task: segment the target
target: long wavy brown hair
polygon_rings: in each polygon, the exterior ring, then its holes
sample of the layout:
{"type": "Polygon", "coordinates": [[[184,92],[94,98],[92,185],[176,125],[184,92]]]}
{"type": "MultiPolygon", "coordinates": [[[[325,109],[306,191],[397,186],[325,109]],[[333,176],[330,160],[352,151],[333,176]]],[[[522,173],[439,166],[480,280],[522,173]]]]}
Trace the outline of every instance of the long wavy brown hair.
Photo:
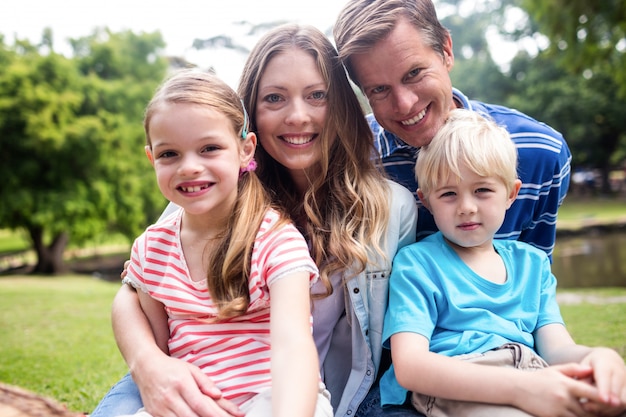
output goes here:
{"type": "Polygon", "coordinates": [[[327,118],[321,135],[322,157],[319,163],[319,175],[310,179],[310,186],[303,196],[298,192],[286,168],[278,163],[259,145],[256,151],[259,177],[271,193],[274,202],[282,207],[294,219],[309,242],[311,254],[320,270],[320,277],[326,289],[326,295],[333,293],[329,277],[331,273],[341,273],[350,278],[364,270],[373,253],[385,260],[383,248],[385,232],[389,217],[389,192],[373,142],[373,137],[360,104],[334,48],[328,38],[315,27],[288,24],[277,27],[265,34],[252,50],[244,67],[238,91],[251,115],[251,129],[255,131],[259,82],[269,62],[277,55],[293,47],[300,49],[313,57],[327,87],[327,118]]]}

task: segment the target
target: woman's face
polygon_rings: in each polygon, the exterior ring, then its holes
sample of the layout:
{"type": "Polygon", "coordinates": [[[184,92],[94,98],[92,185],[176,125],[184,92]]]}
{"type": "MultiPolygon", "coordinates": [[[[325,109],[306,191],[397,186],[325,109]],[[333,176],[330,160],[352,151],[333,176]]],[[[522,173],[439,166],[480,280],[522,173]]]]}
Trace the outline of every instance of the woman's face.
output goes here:
{"type": "Polygon", "coordinates": [[[256,112],[257,135],[261,145],[273,159],[288,169],[294,177],[300,177],[304,174],[313,174],[322,157],[322,132],[325,126],[327,110],[327,86],[317,67],[313,57],[300,49],[293,47],[274,56],[269,62],[259,82],[256,112]]]}

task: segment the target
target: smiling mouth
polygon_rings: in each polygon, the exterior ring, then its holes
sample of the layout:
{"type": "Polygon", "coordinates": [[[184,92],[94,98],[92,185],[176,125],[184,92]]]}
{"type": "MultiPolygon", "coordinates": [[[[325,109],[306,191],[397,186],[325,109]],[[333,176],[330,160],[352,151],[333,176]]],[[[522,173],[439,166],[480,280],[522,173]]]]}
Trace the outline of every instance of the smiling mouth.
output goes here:
{"type": "Polygon", "coordinates": [[[188,193],[194,193],[209,188],[210,184],[205,184],[203,185],[192,186],[184,187],[182,186],[177,188],[183,192],[188,193]]]}
{"type": "Polygon", "coordinates": [[[411,126],[416,124],[421,121],[424,117],[427,111],[428,108],[429,107],[425,108],[419,113],[415,116],[409,119],[401,121],[400,123],[405,126],[411,126]]]}
{"type": "Polygon", "coordinates": [[[304,136],[279,136],[282,140],[290,144],[295,145],[303,145],[308,143],[314,140],[317,136],[318,135],[308,135],[304,136]]]}

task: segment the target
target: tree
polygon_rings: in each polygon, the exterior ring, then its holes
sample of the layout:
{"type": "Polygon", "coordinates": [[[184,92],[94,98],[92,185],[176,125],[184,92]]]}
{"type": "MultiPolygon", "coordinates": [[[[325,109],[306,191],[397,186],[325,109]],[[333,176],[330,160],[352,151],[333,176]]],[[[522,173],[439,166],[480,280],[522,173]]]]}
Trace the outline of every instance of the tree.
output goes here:
{"type": "MultiPolygon", "coordinates": [[[[626,97],[619,93],[621,87],[614,75],[626,67],[614,68],[626,48],[623,27],[626,22],[620,15],[626,6],[612,1],[592,3],[577,1],[563,3],[559,0],[548,2],[529,0],[482,0],[471,2],[463,0],[440,0],[437,7],[445,16],[441,21],[452,31],[456,65],[451,74],[453,84],[471,97],[516,108],[550,125],[563,133],[573,154],[573,166],[585,166],[601,169],[603,191],[609,193],[609,170],[620,162],[626,152],[625,125],[622,110],[626,97]],[[551,42],[552,48],[544,52],[538,46],[532,55],[524,49],[520,49],[518,55],[505,73],[498,71],[489,52],[488,34],[495,30],[505,39],[519,45],[521,40],[542,39],[540,31],[546,23],[534,20],[537,13],[526,14],[519,6],[530,7],[530,3],[552,18],[553,30],[576,34],[581,39],[568,49],[565,42],[551,32],[545,31],[548,36],[556,36],[551,42]],[[611,16],[593,16],[593,36],[584,37],[576,23],[563,23],[581,16],[582,12],[589,13],[597,11],[611,16]],[[607,53],[607,59],[593,60],[592,53],[607,53]],[[580,50],[585,42],[589,46],[585,60],[580,50]],[[606,22],[619,20],[614,28],[608,28],[606,22]],[[516,20],[511,22],[509,12],[515,12],[516,20]],[[606,48],[607,42],[613,46],[606,48]]],[[[588,21],[581,17],[581,21],[589,26],[588,21]]]]}
{"type": "Polygon", "coordinates": [[[602,192],[606,194],[610,193],[609,176],[610,169],[618,162],[615,157],[620,146],[626,142],[626,123],[622,110],[626,105],[626,101],[618,95],[614,79],[606,74],[601,73],[589,78],[574,75],[565,71],[547,54],[540,54],[532,60],[527,54],[521,53],[512,63],[511,72],[517,81],[516,92],[509,97],[509,105],[547,123],[562,133],[568,142],[573,157],[572,165],[600,168],[602,175],[602,192]]]}
{"type": "Polygon", "coordinates": [[[53,52],[50,32],[46,32],[48,54],[44,55],[26,42],[17,42],[5,65],[0,66],[0,145],[4,151],[0,155],[0,193],[3,203],[0,209],[0,228],[27,229],[37,256],[36,273],[55,273],[63,270],[63,252],[70,239],[77,243],[110,231],[119,231],[130,237],[135,235],[162,210],[164,203],[155,185],[151,168],[143,155],[144,137],[141,123],[143,110],[157,84],[165,74],[166,64],[157,54],[163,43],[159,35],[135,35],[129,32],[115,34],[105,31],[107,38],[99,37],[100,33],[78,41],[83,49],[71,59],[53,52]]]}
{"type": "Polygon", "coordinates": [[[626,99],[626,2],[619,0],[588,1],[584,0],[554,0],[550,1],[538,0],[519,0],[520,4],[536,20],[538,29],[551,40],[549,50],[552,56],[560,60],[565,69],[580,74],[587,69],[596,73],[600,72],[611,76],[618,87],[620,96],[626,99]]]}
{"type": "Polygon", "coordinates": [[[437,6],[442,24],[450,31],[453,41],[453,50],[455,58],[455,64],[451,76],[453,85],[470,97],[487,102],[498,103],[503,103],[511,90],[511,81],[500,69],[493,58],[490,43],[489,35],[497,30],[505,19],[505,13],[510,4],[511,0],[482,0],[478,1],[438,0],[437,6]]]}

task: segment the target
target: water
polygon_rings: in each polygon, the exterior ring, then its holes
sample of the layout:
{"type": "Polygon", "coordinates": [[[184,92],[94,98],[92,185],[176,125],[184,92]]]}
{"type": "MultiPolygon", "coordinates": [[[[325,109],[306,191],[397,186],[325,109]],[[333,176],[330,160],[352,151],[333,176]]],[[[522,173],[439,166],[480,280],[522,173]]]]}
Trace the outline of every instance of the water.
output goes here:
{"type": "Polygon", "coordinates": [[[571,237],[561,237],[557,238],[553,259],[552,270],[557,279],[559,288],[620,287],[626,287],[626,231],[618,231],[571,237]]]}

